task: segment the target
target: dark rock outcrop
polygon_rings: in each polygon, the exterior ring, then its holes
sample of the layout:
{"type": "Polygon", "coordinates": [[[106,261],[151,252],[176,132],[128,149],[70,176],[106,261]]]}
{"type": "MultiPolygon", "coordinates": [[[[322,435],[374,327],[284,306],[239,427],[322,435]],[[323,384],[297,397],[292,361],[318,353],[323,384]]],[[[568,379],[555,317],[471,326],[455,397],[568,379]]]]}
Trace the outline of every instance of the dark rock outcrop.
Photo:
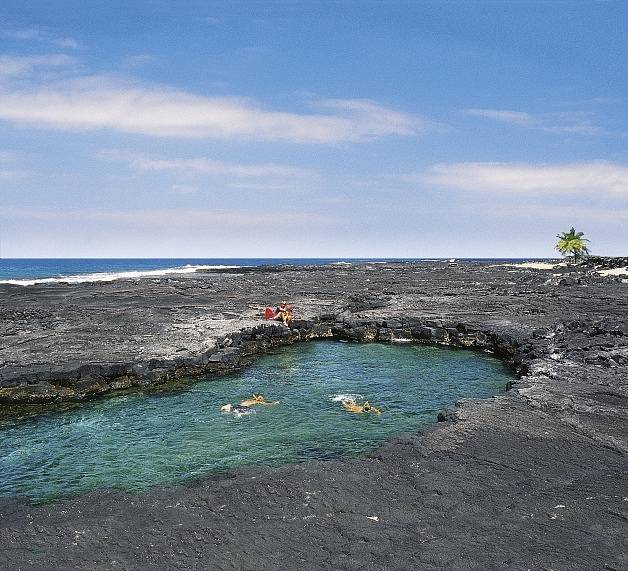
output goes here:
{"type": "Polygon", "coordinates": [[[0,499],[0,568],[5,569],[551,569],[623,569],[628,567],[628,497],[626,486],[628,443],[628,285],[621,280],[597,277],[589,268],[561,268],[559,286],[551,272],[465,263],[450,268],[441,263],[420,263],[233,270],[178,279],[129,281],[90,285],[0,287],[0,390],[7,400],[39,402],[53,399],[94,397],[112,390],[236,368],[261,351],[282,344],[328,336],[348,341],[440,343],[496,353],[520,373],[504,393],[487,400],[465,399],[438,415],[439,422],[424,432],[388,442],[369,457],[305,463],[276,469],[252,468],[138,495],[102,490],[53,504],[32,506],[26,501],[0,499]],[[292,330],[259,321],[263,306],[287,297],[297,306],[297,319],[292,330]]]}

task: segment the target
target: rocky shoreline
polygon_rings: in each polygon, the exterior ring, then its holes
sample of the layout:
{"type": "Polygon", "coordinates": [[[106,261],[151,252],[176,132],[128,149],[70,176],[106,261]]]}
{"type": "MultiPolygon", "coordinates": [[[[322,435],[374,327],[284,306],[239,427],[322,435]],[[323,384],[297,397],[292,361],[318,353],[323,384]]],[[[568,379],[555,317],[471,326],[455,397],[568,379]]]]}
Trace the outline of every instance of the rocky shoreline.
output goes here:
{"type": "Polygon", "coordinates": [[[435,344],[486,351],[503,358],[517,373],[521,373],[523,360],[517,341],[507,335],[479,330],[464,323],[408,317],[369,319],[349,319],[340,315],[327,314],[312,320],[296,319],[290,328],[282,324],[271,322],[241,329],[218,340],[215,346],[199,355],[169,359],[154,359],[138,363],[84,364],[76,369],[34,374],[25,373],[4,380],[5,386],[0,388],[0,404],[18,405],[49,404],[70,401],[81,401],[133,388],[147,388],[159,386],[183,379],[187,380],[235,371],[245,365],[251,357],[274,348],[300,342],[324,339],[355,342],[412,343],[435,344]]]}
{"type": "Polygon", "coordinates": [[[287,569],[323,568],[344,569],[470,569],[624,569],[628,564],[627,546],[628,526],[628,284],[619,277],[600,277],[593,269],[616,267],[600,258],[592,267],[565,267],[547,271],[466,262],[454,268],[442,263],[385,264],[237,269],[184,277],[92,284],[0,287],[0,399],[6,414],[17,404],[81,400],[135,387],[143,388],[197,375],[224,372],[242,366],[253,355],[279,345],[323,337],[354,341],[439,343],[495,352],[521,374],[506,393],[487,400],[466,400],[439,415],[440,423],[420,434],[389,442],[369,458],[299,464],[275,469],[253,468],[136,496],[105,490],[49,505],[33,506],[21,500],[0,499],[0,569],[142,569],[146,568],[287,569]],[[261,307],[288,297],[299,311],[293,330],[260,321],[261,307]]]}

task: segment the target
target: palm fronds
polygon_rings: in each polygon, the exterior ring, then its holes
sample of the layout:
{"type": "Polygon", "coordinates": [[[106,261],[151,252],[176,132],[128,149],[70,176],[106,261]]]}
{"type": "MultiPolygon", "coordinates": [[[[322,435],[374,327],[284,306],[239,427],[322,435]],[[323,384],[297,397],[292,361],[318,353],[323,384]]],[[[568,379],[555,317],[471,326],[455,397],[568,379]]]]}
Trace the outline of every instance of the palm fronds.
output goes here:
{"type": "Polygon", "coordinates": [[[589,240],[585,238],[583,232],[577,232],[573,226],[568,232],[563,232],[557,235],[558,241],[555,248],[564,256],[572,255],[575,262],[581,257],[590,253],[586,244],[589,240]]]}

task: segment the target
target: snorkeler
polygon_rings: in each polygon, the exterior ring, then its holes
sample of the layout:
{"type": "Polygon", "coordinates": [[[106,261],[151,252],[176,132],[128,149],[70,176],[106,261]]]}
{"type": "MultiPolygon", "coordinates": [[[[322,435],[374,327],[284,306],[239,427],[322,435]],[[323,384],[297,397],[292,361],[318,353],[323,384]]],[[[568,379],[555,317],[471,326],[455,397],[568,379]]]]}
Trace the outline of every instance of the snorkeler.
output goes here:
{"type": "Polygon", "coordinates": [[[238,405],[234,405],[230,404],[223,405],[220,409],[221,412],[228,413],[232,413],[238,417],[247,414],[253,413],[256,411],[251,408],[247,406],[238,405]]]}
{"type": "Polygon", "coordinates": [[[253,394],[251,398],[243,401],[239,405],[245,407],[250,407],[256,405],[263,405],[270,406],[279,404],[280,401],[275,401],[269,402],[264,399],[263,395],[259,394],[253,394]]]}
{"type": "Polygon", "coordinates": [[[347,412],[356,413],[370,413],[381,414],[381,410],[377,408],[372,406],[369,401],[365,401],[362,405],[357,404],[354,400],[346,400],[341,402],[343,407],[347,412]]]}

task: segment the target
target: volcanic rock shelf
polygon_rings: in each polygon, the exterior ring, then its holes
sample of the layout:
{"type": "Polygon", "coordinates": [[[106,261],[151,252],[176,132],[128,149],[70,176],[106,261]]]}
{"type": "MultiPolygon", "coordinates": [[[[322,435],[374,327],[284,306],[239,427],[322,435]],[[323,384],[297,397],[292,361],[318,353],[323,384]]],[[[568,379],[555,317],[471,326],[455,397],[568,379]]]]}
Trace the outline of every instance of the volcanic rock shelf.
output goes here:
{"type": "Polygon", "coordinates": [[[369,458],[300,464],[274,469],[253,468],[134,496],[115,491],[101,491],[55,504],[36,506],[17,500],[0,500],[0,568],[13,569],[146,569],[321,569],[468,569],[620,569],[628,567],[628,461],[628,284],[619,277],[601,277],[588,267],[537,270],[466,262],[456,267],[433,263],[257,268],[211,272],[184,277],[76,285],[0,286],[0,397],[6,402],[48,403],[56,400],[89,398],[131,386],[162,383],[179,377],[240,367],[248,357],[271,346],[323,336],[359,341],[442,343],[494,351],[522,374],[505,394],[487,400],[466,400],[439,415],[441,422],[420,434],[389,442],[369,458]],[[261,322],[261,310],[285,297],[295,305],[298,319],[294,330],[261,322]]]}

